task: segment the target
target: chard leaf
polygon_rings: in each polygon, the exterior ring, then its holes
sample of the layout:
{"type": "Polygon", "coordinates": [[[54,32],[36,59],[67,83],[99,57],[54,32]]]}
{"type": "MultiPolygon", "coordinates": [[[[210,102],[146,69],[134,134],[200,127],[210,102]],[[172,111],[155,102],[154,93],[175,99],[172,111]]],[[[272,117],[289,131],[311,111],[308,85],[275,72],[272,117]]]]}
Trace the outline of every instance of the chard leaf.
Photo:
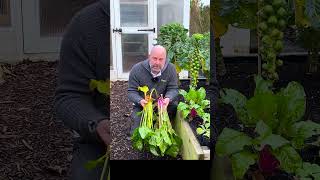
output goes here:
{"type": "Polygon", "coordinates": [[[148,134],[152,132],[152,130],[146,127],[140,127],[139,129],[139,133],[142,139],[145,139],[148,135],[148,134]]]}
{"type": "Polygon", "coordinates": [[[278,97],[278,103],[277,101],[278,107],[278,117],[280,121],[280,131],[282,132],[286,132],[286,129],[291,126],[294,122],[301,120],[305,112],[306,107],[306,103],[305,92],[303,86],[296,82],[290,82],[286,88],[281,90],[277,95],[278,97]]]}
{"type": "Polygon", "coordinates": [[[159,154],[157,150],[157,147],[155,146],[151,146],[153,145],[149,146],[149,149],[152,154],[156,156],[159,156],[159,154]]]}
{"type": "Polygon", "coordinates": [[[262,147],[265,145],[270,145],[272,148],[274,150],[286,144],[289,144],[290,142],[281,136],[279,135],[273,134],[269,134],[271,135],[268,135],[260,140],[260,145],[261,143],[262,147]]]}
{"type": "Polygon", "coordinates": [[[157,141],[156,136],[151,136],[151,138],[149,140],[149,145],[156,146],[157,146],[157,141]]]}
{"type": "Polygon", "coordinates": [[[272,129],[266,124],[261,120],[257,123],[256,129],[255,129],[258,134],[263,137],[264,137],[272,133],[272,129]]]}
{"type": "Polygon", "coordinates": [[[170,147],[166,152],[166,154],[170,156],[175,157],[178,155],[179,151],[179,146],[177,145],[174,145],[170,146],[170,147]]]}
{"type": "Polygon", "coordinates": [[[239,151],[243,150],[244,146],[248,145],[252,145],[252,139],[245,134],[241,132],[236,131],[232,129],[226,128],[225,127],[219,136],[216,145],[216,149],[217,155],[221,156],[230,155],[239,151]]]}
{"type": "Polygon", "coordinates": [[[146,94],[149,90],[148,86],[144,86],[142,87],[138,87],[138,91],[139,90],[145,93],[146,94]]]}
{"type": "Polygon", "coordinates": [[[291,126],[290,127],[288,131],[288,135],[293,138],[292,141],[294,147],[298,149],[300,149],[304,147],[304,141],[311,136],[320,134],[320,124],[318,124],[309,120],[308,121],[304,121],[298,122],[294,124],[291,126]]]}
{"type": "Polygon", "coordinates": [[[109,82],[101,80],[99,80],[91,79],[89,85],[90,90],[93,91],[95,89],[99,90],[97,91],[103,94],[110,94],[110,89],[109,82]]]}
{"type": "Polygon", "coordinates": [[[220,91],[221,101],[223,103],[232,105],[237,114],[238,117],[240,121],[246,125],[252,125],[255,123],[250,122],[247,112],[246,107],[247,99],[244,95],[237,91],[232,89],[224,89],[220,91]]]}
{"type": "Polygon", "coordinates": [[[164,141],[166,143],[169,145],[173,144],[172,143],[168,134],[166,131],[161,131],[161,134],[164,141]]]}
{"type": "Polygon", "coordinates": [[[249,168],[249,166],[255,163],[255,159],[257,159],[257,155],[255,154],[253,154],[247,151],[241,151],[241,152],[234,154],[231,157],[232,166],[233,174],[237,179],[242,179],[244,175],[249,168]]]}
{"type": "Polygon", "coordinates": [[[206,90],[202,87],[201,86],[198,90],[197,95],[198,93],[198,99],[197,97],[198,102],[200,102],[204,100],[205,100],[206,94],[206,90]]]}
{"type": "Polygon", "coordinates": [[[197,134],[201,135],[201,134],[205,133],[205,130],[201,128],[198,127],[196,130],[197,134]]]}
{"type": "Polygon", "coordinates": [[[304,178],[308,178],[312,179],[311,176],[316,180],[319,180],[320,172],[320,166],[316,164],[312,164],[308,162],[303,162],[302,167],[297,170],[296,175],[297,173],[298,178],[302,179],[304,178]]]}
{"type": "Polygon", "coordinates": [[[182,112],[182,115],[184,119],[186,119],[190,112],[191,108],[189,105],[183,102],[179,102],[177,109],[178,110],[182,112]]]}
{"type": "Polygon", "coordinates": [[[165,155],[164,154],[167,149],[168,145],[162,140],[159,146],[159,147],[161,154],[161,155],[165,155]]]}
{"type": "Polygon", "coordinates": [[[179,94],[181,94],[185,99],[187,95],[187,92],[185,90],[181,89],[179,89],[179,94]]]}
{"type": "Polygon", "coordinates": [[[272,82],[267,80],[265,80],[260,76],[255,76],[255,80],[256,86],[254,94],[257,95],[257,94],[266,93],[272,93],[271,89],[272,85],[272,82]]]}
{"type": "Polygon", "coordinates": [[[293,173],[296,172],[297,169],[301,168],[302,164],[302,160],[300,156],[296,151],[294,148],[289,145],[285,145],[287,146],[283,146],[278,149],[274,150],[273,153],[275,156],[280,162],[280,166],[281,168],[289,173],[293,173]]]}
{"type": "Polygon", "coordinates": [[[247,101],[246,108],[249,116],[252,122],[257,122],[260,120],[262,120],[272,129],[276,128],[278,122],[276,118],[277,110],[276,100],[275,96],[271,93],[261,93],[257,94],[249,100],[247,101]]]}
{"type": "Polygon", "coordinates": [[[143,147],[143,143],[142,139],[138,139],[134,141],[133,142],[133,148],[137,150],[142,151],[143,147]]]}
{"type": "Polygon", "coordinates": [[[198,97],[197,92],[194,88],[190,88],[188,93],[186,97],[186,100],[189,101],[193,100],[194,102],[198,97]]]}
{"type": "Polygon", "coordinates": [[[210,101],[208,100],[202,100],[200,103],[202,109],[205,109],[209,107],[210,103],[210,101]]]}

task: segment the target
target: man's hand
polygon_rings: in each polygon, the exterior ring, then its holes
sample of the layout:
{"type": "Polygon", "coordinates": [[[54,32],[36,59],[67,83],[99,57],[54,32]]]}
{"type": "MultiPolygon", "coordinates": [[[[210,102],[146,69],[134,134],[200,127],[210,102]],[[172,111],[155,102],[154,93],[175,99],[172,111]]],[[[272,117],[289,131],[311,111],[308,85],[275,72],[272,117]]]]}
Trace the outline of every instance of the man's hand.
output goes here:
{"type": "Polygon", "coordinates": [[[170,100],[170,98],[165,98],[164,100],[164,104],[163,105],[165,109],[166,109],[169,104],[170,100]]]}
{"type": "Polygon", "coordinates": [[[100,138],[102,139],[106,146],[110,145],[111,141],[110,125],[110,121],[108,120],[104,120],[100,121],[96,128],[96,130],[100,138]]]}
{"type": "Polygon", "coordinates": [[[140,102],[140,104],[144,109],[144,107],[147,103],[148,102],[144,99],[143,98],[140,102]]]}

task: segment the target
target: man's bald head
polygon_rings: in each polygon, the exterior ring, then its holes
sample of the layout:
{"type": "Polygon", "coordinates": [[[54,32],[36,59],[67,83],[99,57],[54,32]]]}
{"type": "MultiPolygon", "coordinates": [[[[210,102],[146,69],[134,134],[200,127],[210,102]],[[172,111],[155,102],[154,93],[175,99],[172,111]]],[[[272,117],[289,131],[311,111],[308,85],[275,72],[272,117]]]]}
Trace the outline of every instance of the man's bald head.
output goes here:
{"type": "Polygon", "coordinates": [[[151,71],[156,74],[157,74],[161,71],[165,64],[166,60],[166,50],[163,46],[159,45],[155,45],[151,50],[149,56],[149,60],[151,68],[151,71]]]}

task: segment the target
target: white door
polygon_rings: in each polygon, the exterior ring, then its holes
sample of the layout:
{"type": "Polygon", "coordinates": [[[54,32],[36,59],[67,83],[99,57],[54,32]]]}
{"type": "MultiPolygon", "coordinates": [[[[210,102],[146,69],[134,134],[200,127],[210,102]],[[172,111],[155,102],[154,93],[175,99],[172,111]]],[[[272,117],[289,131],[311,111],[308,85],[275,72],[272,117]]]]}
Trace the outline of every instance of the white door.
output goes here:
{"type": "MultiPolygon", "coordinates": [[[[61,39],[58,29],[52,29],[52,31],[46,29],[47,26],[45,25],[44,21],[41,21],[43,16],[45,12],[41,10],[41,5],[44,5],[43,0],[29,0],[27,1],[23,0],[22,3],[23,22],[24,44],[24,53],[43,53],[58,52],[61,39]]],[[[56,10],[57,14],[61,13],[57,8],[56,10]]]]}
{"type": "Polygon", "coordinates": [[[55,53],[59,52],[60,44],[64,31],[71,19],[80,9],[98,0],[22,0],[23,25],[24,41],[24,53],[55,53]]]}
{"type": "Polygon", "coordinates": [[[156,22],[156,0],[113,0],[110,7],[112,20],[111,26],[113,54],[113,63],[112,63],[116,70],[118,79],[128,79],[130,71],[133,65],[137,63],[146,59],[155,41],[157,29],[156,22]]]}
{"type": "Polygon", "coordinates": [[[10,62],[13,61],[17,61],[18,58],[19,60],[19,56],[22,52],[22,39],[21,16],[20,12],[21,8],[21,1],[17,0],[0,0],[0,61],[10,62]]]}

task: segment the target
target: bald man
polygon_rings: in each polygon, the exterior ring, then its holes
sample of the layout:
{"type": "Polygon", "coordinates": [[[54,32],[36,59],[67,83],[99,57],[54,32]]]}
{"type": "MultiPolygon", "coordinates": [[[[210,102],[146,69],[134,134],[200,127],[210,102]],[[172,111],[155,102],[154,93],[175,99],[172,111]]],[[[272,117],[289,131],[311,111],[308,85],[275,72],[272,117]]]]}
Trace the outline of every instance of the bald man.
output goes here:
{"type": "MultiPolygon", "coordinates": [[[[139,86],[148,86],[149,90],[155,88],[158,95],[162,94],[165,99],[165,108],[166,106],[171,120],[175,117],[177,105],[178,87],[178,79],[175,67],[166,57],[166,50],[163,46],[157,45],[152,48],[152,49],[149,55],[148,59],[138,63],[139,64],[134,65],[130,72],[128,84],[128,97],[130,101],[134,103],[133,111],[131,115],[133,122],[130,131],[131,136],[134,130],[139,126],[141,117],[136,115],[137,112],[141,111],[147,102],[144,100],[144,96],[143,92],[137,90],[139,86]]],[[[155,99],[159,97],[154,97],[155,99]]]]}

